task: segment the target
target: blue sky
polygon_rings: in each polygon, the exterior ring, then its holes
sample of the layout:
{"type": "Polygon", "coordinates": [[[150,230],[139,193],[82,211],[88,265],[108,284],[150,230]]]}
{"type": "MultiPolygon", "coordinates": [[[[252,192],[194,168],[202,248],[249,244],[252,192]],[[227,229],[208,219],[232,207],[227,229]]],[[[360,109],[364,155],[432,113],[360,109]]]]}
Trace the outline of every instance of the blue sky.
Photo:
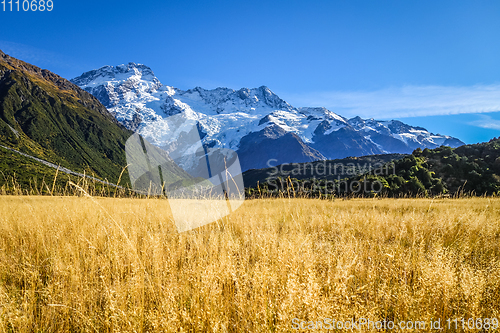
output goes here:
{"type": "Polygon", "coordinates": [[[53,71],[66,78],[72,78],[85,71],[107,65],[115,65],[132,61],[150,66],[162,83],[184,89],[200,86],[206,88],[224,86],[236,89],[265,85],[294,106],[324,106],[346,117],[358,116],[382,119],[394,118],[425,127],[432,131],[455,136],[468,143],[484,141],[500,134],[500,1],[392,1],[388,0],[297,1],[87,1],[54,0],[53,12],[3,12],[0,7],[0,49],[11,55],[53,71]]]}

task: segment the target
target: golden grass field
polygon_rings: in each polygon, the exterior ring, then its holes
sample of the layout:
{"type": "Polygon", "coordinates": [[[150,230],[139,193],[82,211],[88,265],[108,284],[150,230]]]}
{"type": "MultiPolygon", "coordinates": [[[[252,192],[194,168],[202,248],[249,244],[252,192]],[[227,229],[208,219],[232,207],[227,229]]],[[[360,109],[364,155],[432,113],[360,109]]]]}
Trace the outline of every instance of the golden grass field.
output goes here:
{"type": "Polygon", "coordinates": [[[229,217],[189,232],[178,234],[165,199],[133,199],[15,196],[0,196],[0,332],[293,332],[292,319],[315,321],[325,318],[340,320],[420,320],[464,318],[500,318],[500,198],[439,199],[360,199],[331,201],[310,199],[268,199],[250,200],[229,217]]]}

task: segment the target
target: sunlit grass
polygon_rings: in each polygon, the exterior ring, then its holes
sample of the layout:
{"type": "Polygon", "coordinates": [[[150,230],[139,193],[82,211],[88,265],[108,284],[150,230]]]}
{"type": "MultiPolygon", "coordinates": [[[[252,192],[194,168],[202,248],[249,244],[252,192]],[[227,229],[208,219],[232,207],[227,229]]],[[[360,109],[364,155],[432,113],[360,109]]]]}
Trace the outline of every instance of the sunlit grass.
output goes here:
{"type": "Polygon", "coordinates": [[[178,234],[166,199],[138,199],[14,196],[0,196],[0,332],[135,332],[172,331],[243,332],[292,331],[292,319],[317,320],[328,317],[338,320],[348,320],[363,317],[373,320],[423,320],[457,318],[500,318],[500,198],[446,199],[360,199],[350,200],[272,199],[250,200],[229,217],[192,231],[178,234]]]}

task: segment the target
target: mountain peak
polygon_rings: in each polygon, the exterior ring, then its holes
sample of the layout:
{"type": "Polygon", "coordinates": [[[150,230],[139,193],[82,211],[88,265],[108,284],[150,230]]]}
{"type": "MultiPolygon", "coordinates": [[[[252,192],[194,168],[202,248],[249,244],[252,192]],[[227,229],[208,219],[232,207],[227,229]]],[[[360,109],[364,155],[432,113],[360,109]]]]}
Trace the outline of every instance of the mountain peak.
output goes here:
{"type": "Polygon", "coordinates": [[[135,98],[147,99],[149,95],[162,87],[162,85],[156,77],[150,67],[132,62],[115,66],[104,66],[100,68],[86,72],[70,81],[79,86],[99,99],[107,108],[111,108],[123,100],[130,101],[135,98]]]}
{"type": "Polygon", "coordinates": [[[115,69],[122,73],[126,73],[131,71],[138,72],[145,74],[151,75],[155,76],[151,68],[143,64],[131,62],[127,64],[116,65],[115,69]]]}
{"type": "Polygon", "coordinates": [[[159,82],[151,68],[145,65],[132,62],[127,63],[129,64],[123,64],[115,66],[104,66],[100,68],[86,72],[70,81],[81,87],[96,86],[101,85],[105,82],[112,81],[125,81],[131,78],[140,79],[153,82],[159,82]]]}
{"type": "Polygon", "coordinates": [[[294,108],[284,100],[283,100],[270,89],[264,85],[257,88],[250,89],[248,88],[242,88],[237,91],[238,97],[243,100],[252,101],[252,103],[258,103],[259,101],[263,102],[267,106],[277,110],[282,109],[290,110],[294,108]]]}
{"type": "Polygon", "coordinates": [[[358,127],[363,126],[365,124],[366,120],[363,119],[359,116],[357,116],[352,118],[347,121],[351,126],[358,127]]]}

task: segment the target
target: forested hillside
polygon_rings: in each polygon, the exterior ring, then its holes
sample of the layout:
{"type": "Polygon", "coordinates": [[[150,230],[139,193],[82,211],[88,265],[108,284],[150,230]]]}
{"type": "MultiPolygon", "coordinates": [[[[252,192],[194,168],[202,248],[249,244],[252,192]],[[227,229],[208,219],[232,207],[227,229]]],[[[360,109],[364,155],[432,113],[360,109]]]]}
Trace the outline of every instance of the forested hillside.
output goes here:
{"type": "Polygon", "coordinates": [[[264,195],[299,195],[315,197],[325,196],[329,197],[351,195],[370,196],[381,195],[392,197],[408,196],[455,195],[469,194],[474,195],[495,195],[500,193],[500,138],[495,138],[488,142],[452,148],[445,146],[433,149],[418,149],[402,159],[390,162],[384,166],[364,174],[349,178],[339,179],[333,181],[323,178],[296,179],[291,177],[268,181],[251,188],[247,189],[247,196],[254,197],[264,195]]]}

